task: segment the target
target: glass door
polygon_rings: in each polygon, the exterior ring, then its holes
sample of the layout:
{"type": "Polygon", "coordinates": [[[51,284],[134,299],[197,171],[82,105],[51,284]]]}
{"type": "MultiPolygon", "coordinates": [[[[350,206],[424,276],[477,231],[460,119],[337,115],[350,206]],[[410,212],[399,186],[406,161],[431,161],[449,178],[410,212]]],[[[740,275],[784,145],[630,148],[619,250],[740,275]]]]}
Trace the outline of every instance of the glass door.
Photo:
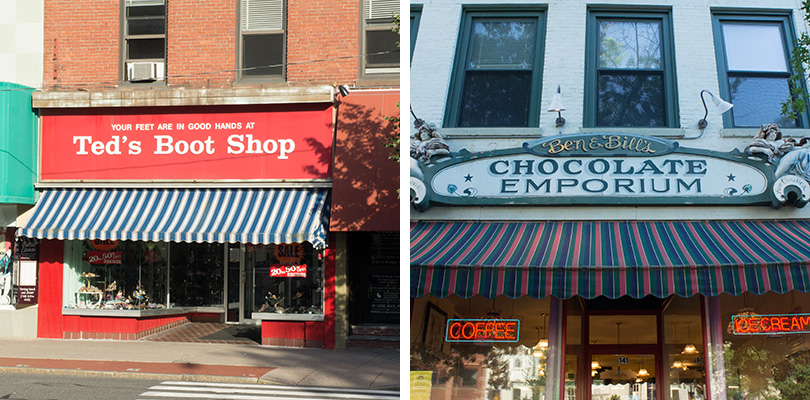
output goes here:
{"type": "Polygon", "coordinates": [[[625,353],[617,354],[593,354],[590,359],[591,369],[591,400],[656,400],[656,358],[654,354],[641,353],[637,354],[625,353]]]}
{"type": "Polygon", "coordinates": [[[227,261],[225,297],[225,322],[236,323],[241,322],[242,310],[243,304],[242,300],[244,296],[243,283],[245,279],[242,252],[239,244],[229,244],[226,248],[226,252],[225,256],[227,261]]]}
{"type": "Polygon", "coordinates": [[[241,293],[240,310],[240,322],[244,323],[252,320],[252,314],[255,309],[255,264],[256,246],[250,244],[242,246],[241,271],[240,269],[241,282],[240,289],[241,293]]]}
{"type": "MultiPolygon", "coordinates": [[[[636,306],[634,310],[586,309],[587,338],[586,363],[583,369],[588,368],[588,372],[584,377],[586,381],[590,377],[590,385],[586,385],[589,393],[582,398],[592,400],[665,400],[661,393],[662,381],[660,363],[659,325],[660,318],[657,304],[646,310],[636,304],[619,304],[619,306],[636,306]]],[[[616,303],[607,305],[616,308],[616,303]]]]}

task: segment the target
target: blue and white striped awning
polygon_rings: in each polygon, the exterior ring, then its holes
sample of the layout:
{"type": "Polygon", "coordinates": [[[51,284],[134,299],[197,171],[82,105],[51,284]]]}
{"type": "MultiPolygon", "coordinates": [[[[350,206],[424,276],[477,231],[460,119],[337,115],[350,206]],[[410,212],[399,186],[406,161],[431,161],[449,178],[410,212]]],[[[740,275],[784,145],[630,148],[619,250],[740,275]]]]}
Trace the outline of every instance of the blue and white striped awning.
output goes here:
{"type": "Polygon", "coordinates": [[[328,189],[56,189],[45,191],[35,207],[31,219],[18,230],[18,235],[43,239],[78,240],[86,239],[271,244],[309,242],[317,249],[326,248],[326,228],[328,224],[325,205],[328,193],[328,189]]]}

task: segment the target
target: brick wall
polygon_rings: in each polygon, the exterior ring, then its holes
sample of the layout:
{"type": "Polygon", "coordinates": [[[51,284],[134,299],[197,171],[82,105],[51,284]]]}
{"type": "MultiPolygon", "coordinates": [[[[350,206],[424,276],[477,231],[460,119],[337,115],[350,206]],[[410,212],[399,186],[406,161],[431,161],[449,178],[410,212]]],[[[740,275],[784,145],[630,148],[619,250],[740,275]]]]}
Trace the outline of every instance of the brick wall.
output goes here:
{"type": "Polygon", "coordinates": [[[57,0],[44,1],[44,51],[43,84],[46,88],[58,85],[70,85],[84,82],[105,83],[113,86],[118,79],[119,47],[119,0],[85,0],[79,1],[57,0]]]}
{"type": "MultiPolygon", "coordinates": [[[[120,0],[47,0],[44,9],[44,86],[50,89],[73,89],[77,86],[98,89],[115,86],[120,78],[120,0]]],[[[169,84],[193,87],[226,87],[234,84],[237,52],[237,0],[170,0],[167,6],[167,60],[166,71],[169,84]]],[[[359,46],[360,0],[335,0],[327,2],[317,2],[302,0],[287,0],[287,62],[291,64],[287,70],[287,83],[291,85],[352,83],[357,79],[359,46]]]]}
{"type": "Polygon", "coordinates": [[[236,64],[235,58],[236,54],[237,12],[236,0],[170,0],[167,12],[167,72],[169,85],[181,85],[193,87],[228,87],[234,80],[236,64]]]}
{"type": "Polygon", "coordinates": [[[287,26],[288,30],[287,53],[287,60],[289,64],[287,71],[287,80],[292,84],[321,83],[349,83],[357,78],[359,65],[357,56],[359,52],[360,0],[333,0],[326,2],[314,2],[310,0],[288,0],[287,26]]]}

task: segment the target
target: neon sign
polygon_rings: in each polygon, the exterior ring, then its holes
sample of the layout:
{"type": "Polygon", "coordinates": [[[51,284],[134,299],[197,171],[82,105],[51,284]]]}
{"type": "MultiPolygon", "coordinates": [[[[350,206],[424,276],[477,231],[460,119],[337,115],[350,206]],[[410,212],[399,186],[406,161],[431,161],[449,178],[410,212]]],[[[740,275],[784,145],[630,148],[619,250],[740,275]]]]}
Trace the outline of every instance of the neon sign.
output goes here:
{"type": "Polygon", "coordinates": [[[768,335],[781,334],[804,333],[810,333],[810,314],[772,314],[768,315],[732,315],[732,321],[733,333],[737,335],[768,335]]]}
{"type": "Polygon", "coordinates": [[[446,328],[446,342],[517,342],[519,339],[519,333],[520,321],[516,319],[449,319],[446,328]]]}

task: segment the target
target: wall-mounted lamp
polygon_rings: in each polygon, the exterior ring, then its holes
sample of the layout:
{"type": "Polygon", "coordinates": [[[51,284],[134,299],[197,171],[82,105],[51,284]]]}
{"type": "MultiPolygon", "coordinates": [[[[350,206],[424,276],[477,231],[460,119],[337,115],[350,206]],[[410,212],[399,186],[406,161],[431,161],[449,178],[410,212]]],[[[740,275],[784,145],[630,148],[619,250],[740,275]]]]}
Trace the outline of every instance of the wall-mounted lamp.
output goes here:
{"type": "Polygon", "coordinates": [[[561,101],[561,94],[560,85],[557,85],[557,90],[553,97],[552,101],[547,111],[550,112],[558,112],[558,117],[555,122],[555,127],[562,127],[565,123],[565,119],[561,115],[561,111],[565,111],[565,108],[561,101]]]}
{"type": "Polygon", "coordinates": [[[727,102],[718,96],[713,95],[712,93],[706,90],[701,90],[700,95],[704,107],[705,113],[703,119],[699,120],[698,124],[698,128],[702,130],[706,128],[708,124],[706,118],[708,114],[708,110],[703,96],[704,92],[709,94],[716,107],[716,110],[719,116],[732,108],[734,104],[727,102]]]}
{"type": "Polygon", "coordinates": [[[345,97],[346,96],[350,93],[349,87],[346,85],[341,85],[337,87],[341,95],[345,97]]]}

